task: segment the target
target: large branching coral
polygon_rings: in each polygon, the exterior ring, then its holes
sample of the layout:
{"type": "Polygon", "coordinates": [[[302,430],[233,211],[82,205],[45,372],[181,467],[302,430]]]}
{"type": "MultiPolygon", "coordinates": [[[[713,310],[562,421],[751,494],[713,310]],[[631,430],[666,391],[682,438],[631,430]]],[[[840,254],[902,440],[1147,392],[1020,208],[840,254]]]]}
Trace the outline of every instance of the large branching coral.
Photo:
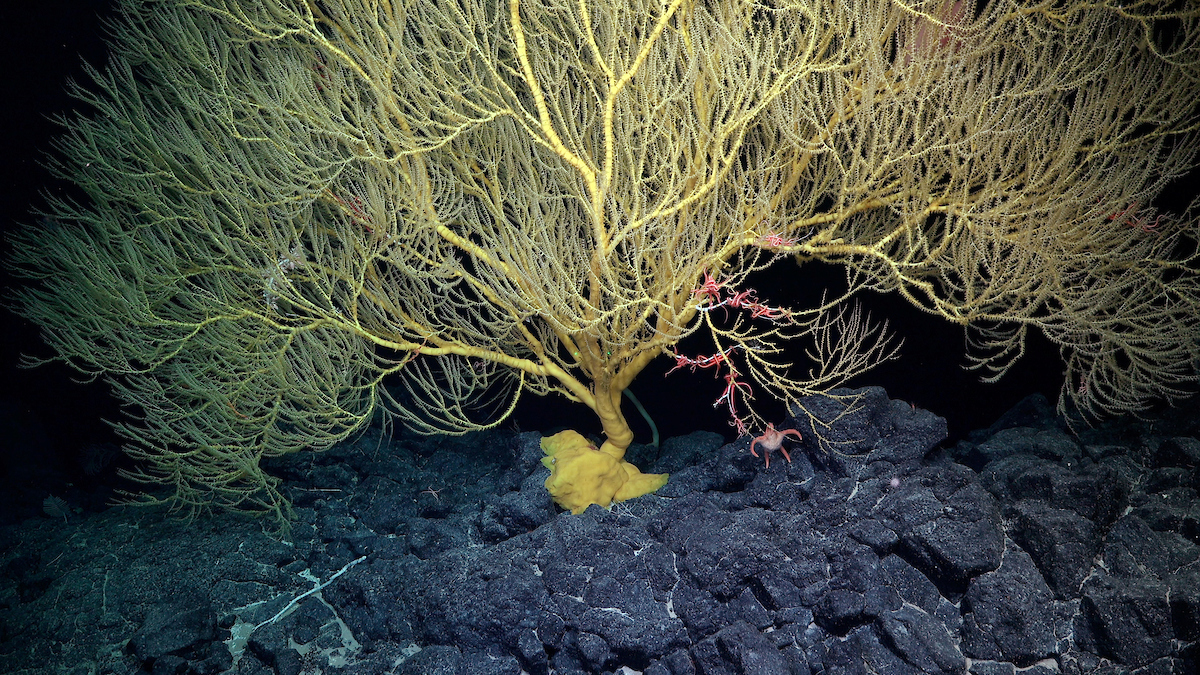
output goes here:
{"type": "Polygon", "coordinates": [[[17,309],[43,326],[58,358],[111,381],[132,415],[119,426],[146,482],[173,485],[171,504],[189,513],[216,506],[283,513],[287,506],[259,459],[332,445],[383,411],[421,432],[460,432],[496,423],[512,411],[520,392],[562,395],[595,411],[606,439],[603,450],[619,458],[633,438],[621,410],[621,394],[646,365],[698,329],[711,329],[741,429],[762,429],[763,421],[733,401],[746,382],[784,402],[827,391],[892,354],[889,342],[838,296],[808,308],[774,309],[744,293],[745,275],[782,257],[846,265],[852,292],[867,287],[895,293],[970,330],[981,365],[1003,372],[1034,327],[1061,345],[1068,365],[1064,399],[1093,414],[1137,409],[1156,397],[1180,395],[1197,380],[1199,306],[1195,217],[1157,214],[1150,207],[1168,183],[1196,165],[1199,10],[1178,3],[822,0],[456,0],[125,0],[110,66],[74,92],[96,110],[67,120],[57,169],[86,193],[85,202],[51,199],[43,222],[18,236],[14,264],[29,280],[17,309]],[[716,304],[742,310],[732,325],[713,320],[716,304]],[[788,354],[806,354],[812,363],[777,362],[788,354]]]}

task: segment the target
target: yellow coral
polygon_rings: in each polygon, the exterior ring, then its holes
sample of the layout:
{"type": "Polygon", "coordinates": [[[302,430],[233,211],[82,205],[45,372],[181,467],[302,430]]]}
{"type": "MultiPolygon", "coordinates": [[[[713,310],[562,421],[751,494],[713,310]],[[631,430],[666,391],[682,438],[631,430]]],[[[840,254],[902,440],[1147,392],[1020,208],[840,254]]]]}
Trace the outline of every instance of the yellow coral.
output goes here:
{"type": "Polygon", "coordinates": [[[582,513],[592,503],[609,508],[614,501],[622,501],[650,493],[665,485],[669,474],[643,474],[633,465],[623,460],[623,452],[619,454],[597,448],[577,432],[568,430],[542,439],[541,446],[546,455],[541,462],[552,472],[545,482],[545,486],[558,505],[576,514],[582,513]]]}

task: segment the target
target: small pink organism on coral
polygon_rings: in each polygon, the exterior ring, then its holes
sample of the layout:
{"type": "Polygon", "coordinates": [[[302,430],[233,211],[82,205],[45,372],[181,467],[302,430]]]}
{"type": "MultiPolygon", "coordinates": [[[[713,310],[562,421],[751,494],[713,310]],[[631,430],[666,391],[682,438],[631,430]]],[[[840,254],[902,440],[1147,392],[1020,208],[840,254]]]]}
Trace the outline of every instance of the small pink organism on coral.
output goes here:
{"type": "Polygon", "coordinates": [[[782,453],[786,460],[790,463],[790,454],[781,446],[787,436],[792,435],[799,441],[802,437],[800,432],[794,429],[776,430],[770,422],[763,434],[753,439],[750,449],[752,456],[759,457],[754,447],[760,443],[764,449],[764,453],[766,468],[769,468],[769,457],[771,451],[778,450],[782,453]]]}

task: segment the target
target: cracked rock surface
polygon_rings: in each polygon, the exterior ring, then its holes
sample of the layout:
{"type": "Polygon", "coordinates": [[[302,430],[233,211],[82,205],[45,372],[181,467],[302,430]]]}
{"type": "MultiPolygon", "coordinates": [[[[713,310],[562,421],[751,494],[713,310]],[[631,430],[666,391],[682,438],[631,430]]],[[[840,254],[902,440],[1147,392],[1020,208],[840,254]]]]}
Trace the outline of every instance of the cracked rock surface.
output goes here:
{"type": "Polygon", "coordinates": [[[322,454],[274,462],[300,515],[285,543],[266,536],[256,522],[222,514],[186,526],[128,507],[60,518],[38,517],[1,529],[0,671],[16,673],[313,673],[510,674],[643,673],[647,675],[860,673],[1197,673],[1200,635],[1200,421],[1185,409],[1156,422],[1121,422],[1072,435],[1041,398],[1030,398],[984,431],[949,449],[938,446],[946,434],[942,419],[870,388],[805,402],[803,413],[776,427],[799,429],[805,437],[768,468],[748,453],[749,438],[725,445],[717,435],[698,433],[667,440],[661,450],[636,445],[626,458],[647,472],[670,472],[670,482],[655,494],[574,516],[557,510],[544,489],[539,434],[483,433],[460,438],[366,437],[322,454]]]}

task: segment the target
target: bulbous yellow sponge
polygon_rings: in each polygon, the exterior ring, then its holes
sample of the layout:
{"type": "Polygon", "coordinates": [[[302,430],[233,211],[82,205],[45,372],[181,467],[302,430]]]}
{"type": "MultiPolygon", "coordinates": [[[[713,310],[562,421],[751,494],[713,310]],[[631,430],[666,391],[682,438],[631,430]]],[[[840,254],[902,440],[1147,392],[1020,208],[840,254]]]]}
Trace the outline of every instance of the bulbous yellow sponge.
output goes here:
{"type": "Polygon", "coordinates": [[[610,451],[598,449],[579,433],[567,430],[541,440],[541,447],[546,455],[541,462],[552,472],[545,482],[545,486],[557,504],[575,514],[581,513],[592,503],[609,508],[614,501],[623,501],[652,492],[666,484],[669,474],[643,474],[633,465],[623,460],[623,451],[610,451]]]}

